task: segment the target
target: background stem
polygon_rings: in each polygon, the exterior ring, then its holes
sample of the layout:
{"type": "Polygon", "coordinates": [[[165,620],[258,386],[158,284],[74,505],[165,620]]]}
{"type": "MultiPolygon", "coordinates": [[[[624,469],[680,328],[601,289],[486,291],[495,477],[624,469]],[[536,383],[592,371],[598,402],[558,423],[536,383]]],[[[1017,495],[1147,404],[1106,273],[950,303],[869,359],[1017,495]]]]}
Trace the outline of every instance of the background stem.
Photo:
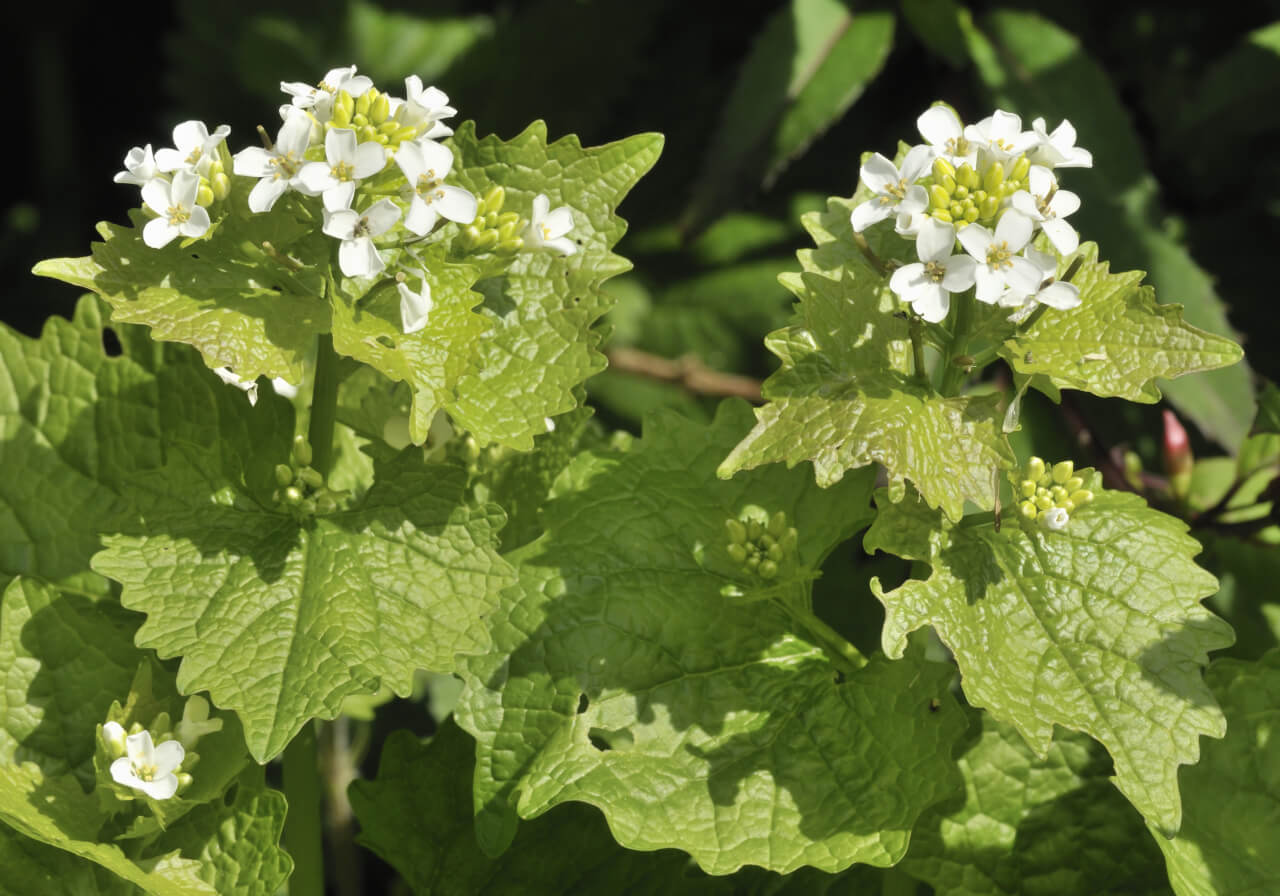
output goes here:
{"type": "Polygon", "coordinates": [[[969,340],[972,323],[974,298],[966,293],[956,297],[956,316],[952,339],[945,356],[941,383],[938,391],[947,398],[956,394],[967,373],[966,369],[954,363],[956,358],[962,356],[969,340]]]}
{"type": "Polygon", "coordinates": [[[286,748],[283,755],[283,783],[288,809],[283,835],[284,846],[293,859],[295,867],[288,884],[290,896],[324,896],[324,857],[321,808],[321,786],[314,724],[307,724],[286,748]]]}

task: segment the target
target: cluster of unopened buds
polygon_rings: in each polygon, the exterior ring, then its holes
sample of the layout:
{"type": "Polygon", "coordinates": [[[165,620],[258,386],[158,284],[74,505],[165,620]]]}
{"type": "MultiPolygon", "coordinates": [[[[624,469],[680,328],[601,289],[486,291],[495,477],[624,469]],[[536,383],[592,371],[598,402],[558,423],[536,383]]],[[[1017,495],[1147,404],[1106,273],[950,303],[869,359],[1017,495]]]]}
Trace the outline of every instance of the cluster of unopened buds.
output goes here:
{"type": "Polygon", "coordinates": [[[287,511],[300,518],[308,518],[316,515],[333,513],[347,493],[328,488],[324,477],[310,465],[313,459],[311,447],[303,435],[297,435],[294,441],[292,452],[292,464],[277,464],[274,471],[277,487],[273,495],[275,502],[287,511]]]}
{"type": "Polygon", "coordinates": [[[965,126],[951,107],[937,104],[918,117],[918,127],[926,143],[910,147],[899,166],[881,154],[873,154],[861,167],[861,181],[874,195],[854,209],[850,219],[855,233],[892,217],[896,234],[915,242],[917,261],[903,265],[890,277],[890,288],[925,320],[935,323],[947,318],[952,296],[974,287],[976,300],[1012,309],[1012,320],[1024,319],[1039,304],[1065,311],[1081,303],[1077,287],[1055,278],[1058,258],[1031,245],[1037,232],[1042,232],[1058,255],[1065,256],[1078,248],[1079,235],[1065,219],[1081,206],[1077,194],[1059,188],[1056,169],[1093,166],[1090,152],[1075,145],[1076,131],[1066,120],[1049,133],[1043,119],[1034,120],[1031,131],[1023,131],[1020,116],[1000,110],[974,125],[965,126]]]}
{"type": "Polygon", "coordinates": [[[778,511],[765,521],[756,518],[738,519],[729,518],[725,522],[728,538],[727,552],[730,558],[748,572],[766,580],[774,579],[794,557],[798,539],[797,529],[788,525],[786,512],[778,511]]]}
{"type": "Polygon", "coordinates": [[[135,722],[128,731],[117,721],[107,721],[102,725],[101,734],[102,743],[110,760],[109,773],[116,785],[143,793],[154,800],[168,800],[191,785],[193,777],[183,769],[194,765],[197,758],[191,751],[202,736],[222,729],[222,719],[209,719],[209,703],[202,696],[196,695],[188,699],[184,707],[183,719],[171,731],[168,713],[161,713],[148,729],[135,722]],[[161,733],[153,738],[152,729],[161,733]]]}
{"type": "Polygon", "coordinates": [[[1038,457],[1031,457],[1023,472],[1023,477],[1018,484],[1020,502],[1018,508],[1023,518],[1035,522],[1052,531],[1061,531],[1066,528],[1072,512],[1093,499],[1093,492],[1084,488],[1084,479],[1074,468],[1073,461],[1067,460],[1048,466],[1044,460],[1038,457]]]}
{"type": "MultiPolygon", "coordinates": [[[[566,237],[575,224],[569,207],[551,208],[547,195],[534,197],[527,222],[518,212],[502,211],[504,192],[490,190],[482,203],[464,187],[448,182],[454,170],[454,152],[440,141],[454,132],[444,121],[456,115],[446,94],[413,75],[405,79],[405,97],[390,96],[351,66],[330,70],[319,83],[281,82],[292,101],[280,107],[281,125],[274,139],[260,127],[263,147],[248,147],[230,157],[224,141],[231,131],[225,124],[210,131],[201,120],[180,123],[172,132],[176,148],[137,147],[129,152],[115,181],[140,186],[145,209],[152,217],[142,229],[145,244],[160,249],[179,237],[195,240],[208,234],[215,221],[210,212],[233,191],[228,173],[256,180],[246,199],[252,213],[269,213],[288,192],[317,199],[321,207],[323,232],[339,241],[338,266],[346,277],[372,277],[387,269],[387,251],[427,237],[444,220],[465,228],[460,242],[467,252],[547,250],[571,256],[578,247],[566,237]]],[[[432,305],[429,281],[407,252],[405,270],[398,273],[405,333],[425,327],[432,305]],[[405,272],[419,281],[414,289],[405,284],[405,272]]]]}

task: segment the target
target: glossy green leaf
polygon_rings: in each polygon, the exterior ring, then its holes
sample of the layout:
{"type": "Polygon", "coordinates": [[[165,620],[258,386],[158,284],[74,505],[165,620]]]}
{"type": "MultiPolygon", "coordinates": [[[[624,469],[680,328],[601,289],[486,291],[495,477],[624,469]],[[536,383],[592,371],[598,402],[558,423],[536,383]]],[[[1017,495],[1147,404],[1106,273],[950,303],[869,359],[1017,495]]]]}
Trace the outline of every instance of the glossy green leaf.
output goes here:
{"type": "Polygon", "coordinates": [[[1257,434],[1263,433],[1280,434],[1280,388],[1275,383],[1267,382],[1262,389],[1258,399],[1258,407],[1251,432],[1257,434]]]}
{"type": "Polygon", "coordinates": [[[1014,728],[985,713],[975,714],[973,737],[957,760],[966,783],[963,798],[932,808],[915,828],[911,848],[899,868],[931,885],[938,896],[1153,896],[1169,893],[1161,857],[1140,817],[1110,783],[1111,763],[1087,737],[1061,731],[1043,756],[1037,756],[1014,728]]]}
{"type": "Polygon", "coordinates": [[[1156,842],[1164,852],[1171,882],[1178,896],[1238,896],[1276,892],[1280,887],[1280,743],[1275,734],[1280,721],[1280,651],[1273,650],[1254,663],[1231,659],[1215,660],[1205,677],[1227,718],[1227,737],[1221,741],[1206,742],[1200,764],[1183,770],[1180,777],[1187,813],[1183,828],[1173,841],[1155,834],[1156,842]]]}
{"type": "Polygon", "coordinates": [[[453,670],[455,652],[483,649],[488,642],[483,620],[497,591],[510,580],[509,567],[496,555],[495,544],[503,515],[493,506],[472,509],[464,504],[465,474],[459,468],[424,466],[411,449],[376,470],[374,487],[343,509],[300,522],[275,504],[273,467],[288,460],[293,430],[292,410],[281,399],[264,395],[252,409],[241,393],[180,370],[166,370],[162,380],[166,466],[135,484],[143,504],[143,534],[109,536],[94,568],[124,585],[122,603],[148,615],[136,639],[165,657],[183,656],[177,683],[184,692],[208,690],[215,704],[238,712],[253,756],[263,761],[278,754],[308,718],[334,716],[347,695],[375,690],[380,680],[402,695],[410,692],[415,669],[453,670]]]}
{"type": "Polygon", "coordinates": [[[1149,821],[1170,834],[1177,831],[1183,815],[1177,787],[1177,766],[1198,760],[1201,736],[1222,737],[1224,720],[1200,675],[1209,651],[1228,646],[1234,640],[1230,627],[1199,603],[1216,589],[1215,579],[1191,560],[1201,550],[1182,522],[1151,509],[1137,495],[1100,490],[1096,473],[1091,486],[1096,499],[1073,512],[1067,529],[1055,533],[1010,516],[997,532],[988,518],[954,525],[913,497],[896,504],[878,499],[880,511],[864,546],[930,564],[932,574],[885,594],[876,581],[871,585],[887,609],[883,643],[890,656],[901,655],[911,631],[930,624],[955,655],[969,701],[1015,727],[1039,755],[1049,749],[1055,725],[1089,734],[1107,748],[1115,763],[1116,785],[1149,821]]]}
{"type": "Polygon", "coordinates": [[[1032,326],[1004,344],[1001,353],[1014,370],[1025,375],[1044,375],[1055,387],[1078,389],[1102,396],[1152,403],[1162,398],[1155,381],[1237,364],[1244,354],[1233,341],[1185,324],[1180,306],[1157,305],[1153,288],[1141,285],[1142,272],[1110,273],[1108,263],[1098,261],[1098,244],[1086,243],[1075,253],[1060,261],[1059,276],[1078,260],[1082,263],[1070,281],[1080,289],[1081,306],[1063,312],[1050,308],[1032,326]]]}
{"type": "Polygon", "coordinates": [[[944,664],[846,659],[847,644],[805,618],[811,577],[824,555],[867,521],[870,470],[821,490],[808,472],[773,466],[722,482],[711,473],[751,421],[745,405],[726,402],[710,429],[665,413],[648,419],[644,438],[627,452],[585,452],[562,474],[542,515],[546,535],[516,553],[521,582],[507,591],[493,620],[495,651],[468,661],[457,719],[478,741],[475,792],[479,843],[493,854],[510,844],[518,816],[532,819],[565,801],[586,801],[602,809],[618,842],[631,849],[685,849],[708,873],[725,874],[749,862],[786,873],[807,864],[833,872],[858,861],[885,867],[903,855],[915,816],[954,789],[953,767],[946,758],[960,727],[944,664]],[[772,515],[781,510],[800,534],[793,565],[775,580],[761,579],[732,560],[725,522],[745,512],[772,515]]]}
{"type": "Polygon", "coordinates": [[[574,228],[570,235],[579,249],[568,258],[551,251],[522,251],[504,274],[481,281],[475,287],[484,297],[483,310],[493,327],[477,340],[471,366],[459,379],[446,410],[482,444],[495,442],[524,451],[532,448],[534,435],[548,431],[547,420],[577,407],[573,389],[605,366],[592,325],[612,304],[599,287],[605,280],[630,268],[629,262],[611,251],[626,229],[615,211],[622,199],[658,158],[663,142],[659,134],[643,134],[597,147],[583,147],[573,135],[548,144],[546,126],[538,121],[509,142],[492,135],[479,139],[472,124],[464,124],[452,139],[458,157],[457,182],[481,196],[494,184],[505,188],[505,209],[528,217],[535,195],[547,194],[552,208],[567,206],[573,210],[574,228]]]}

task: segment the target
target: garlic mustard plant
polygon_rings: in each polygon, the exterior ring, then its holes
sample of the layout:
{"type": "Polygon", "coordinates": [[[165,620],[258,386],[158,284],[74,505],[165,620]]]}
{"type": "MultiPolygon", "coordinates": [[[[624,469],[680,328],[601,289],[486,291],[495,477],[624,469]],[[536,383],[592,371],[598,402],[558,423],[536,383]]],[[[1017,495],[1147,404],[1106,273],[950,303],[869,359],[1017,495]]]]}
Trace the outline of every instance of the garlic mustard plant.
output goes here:
{"type": "MultiPolygon", "coordinates": [[[[143,731],[125,737],[125,755],[115,760],[110,767],[110,773],[114,781],[124,786],[140,791],[152,799],[165,800],[172,798],[179,789],[178,773],[185,757],[185,751],[182,744],[175,740],[167,740],[154,745],[150,731],[143,731]]],[[[109,736],[113,743],[120,726],[113,722],[109,722],[103,727],[114,726],[109,736]]]]}

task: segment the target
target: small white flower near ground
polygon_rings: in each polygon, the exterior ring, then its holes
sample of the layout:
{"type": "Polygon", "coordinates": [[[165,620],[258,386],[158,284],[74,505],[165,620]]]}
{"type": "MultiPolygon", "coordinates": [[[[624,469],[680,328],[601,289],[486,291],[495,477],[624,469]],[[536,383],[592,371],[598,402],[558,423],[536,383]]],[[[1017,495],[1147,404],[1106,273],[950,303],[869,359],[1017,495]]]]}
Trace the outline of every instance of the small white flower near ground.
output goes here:
{"type": "Polygon", "coordinates": [[[126,738],[125,745],[126,755],[114,760],[110,767],[110,774],[115,782],[142,792],[154,799],[161,800],[169,799],[176,794],[179,783],[177,773],[185,757],[185,751],[181,743],[172,739],[155,746],[149,731],[144,731],[126,738]]]}

